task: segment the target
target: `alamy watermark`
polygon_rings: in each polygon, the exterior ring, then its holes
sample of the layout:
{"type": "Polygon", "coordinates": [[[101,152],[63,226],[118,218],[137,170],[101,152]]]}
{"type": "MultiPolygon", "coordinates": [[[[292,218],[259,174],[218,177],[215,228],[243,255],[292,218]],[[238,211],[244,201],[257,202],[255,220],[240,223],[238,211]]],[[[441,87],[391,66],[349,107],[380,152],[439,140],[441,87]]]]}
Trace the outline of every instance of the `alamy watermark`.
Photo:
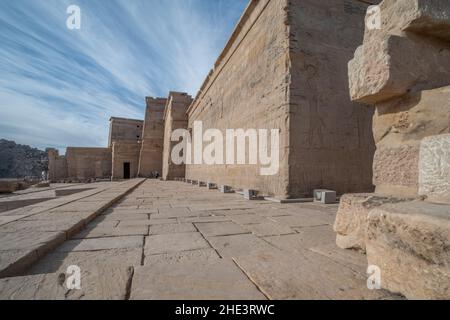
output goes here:
{"type": "Polygon", "coordinates": [[[381,9],[379,5],[372,5],[368,7],[367,11],[366,22],[366,26],[368,30],[380,30],[381,28],[382,23],[381,18],[381,9]]]}
{"type": "Polygon", "coordinates": [[[381,283],[381,269],[377,266],[373,265],[369,265],[367,271],[368,278],[367,282],[367,286],[369,290],[379,290],[382,288],[381,283]]]}
{"type": "Polygon", "coordinates": [[[69,30],[77,30],[81,29],[81,10],[79,6],[75,5],[71,5],[67,7],[66,13],[69,15],[66,21],[66,25],[69,30]]]}
{"type": "Polygon", "coordinates": [[[279,173],[280,143],[280,129],[226,129],[224,134],[220,129],[209,129],[203,132],[203,122],[198,121],[194,122],[192,135],[190,130],[182,129],[173,130],[171,137],[171,142],[180,142],[172,148],[171,155],[172,162],[176,165],[186,164],[191,165],[260,165],[259,169],[260,175],[265,176],[275,175],[279,173]]]}
{"type": "Polygon", "coordinates": [[[65,276],[65,285],[68,290],[81,290],[81,271],[80,267],[75,265],[72,265],[67,268],[65,276]]]}

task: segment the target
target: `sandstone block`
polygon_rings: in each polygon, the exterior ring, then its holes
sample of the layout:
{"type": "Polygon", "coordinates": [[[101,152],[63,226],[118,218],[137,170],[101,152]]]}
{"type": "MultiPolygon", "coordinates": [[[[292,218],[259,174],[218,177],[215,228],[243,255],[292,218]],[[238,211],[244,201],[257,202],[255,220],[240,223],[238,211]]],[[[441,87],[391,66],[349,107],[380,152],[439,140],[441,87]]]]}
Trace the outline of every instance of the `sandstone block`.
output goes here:
{"type": "Polygon", "coordinates": [[[373,164],[374,177],[373,178],[377,193],[401,196],[414,197],[418,195],[419,181],[419,162],[420,146],[418,142],[396,147],[384,147],[380,146],[376,151],[373,164]]]}
{"type": "Polygon", "coordinates": [[[395,293],[400,293],[411,299],[450,299],[450,293],[450,236],[450,205],[440,205],[416,201],[386,205],[373,209],[369,214],[366,238],[367,254],[369,265],[378,266],[381,270],[381,283],[383,288],[395,293]]]}
{"type": "Polygon", "coordinates": [[[450,134],[445,134],[426,138],[422,140],[420,152],[419,177],[419,194],[426,196],[433,201],[450,202],[450,134]]]}
{"type": "Polygon", "coordinates": [[[356,50],[354,59],[349,64],[349,70],[350,92],[352,100],[369,104],[373,104],[404,95],[410,91],[416,91],[445,86],[449,84],[450,68],[450,46],[430,40],[424,41],[414,41],[407,37],[395,36],[390,36],[386,38],[382,37],[372,37],[356,50]]]}
{"type": "Polygon", "coordinates": [[[389,197],[385,197],[373,194],[347,194],[342,197],[340,203],[334,226],[334,230],[337,234],[336,244],[343,249],[355,249],[365,251],[366,249],[365,237],[366,233],[368,216],[372,209],[381,206],[385,204],[403,202],[408,199],[389,197]]]}
{"type": "Polygon", "coordinates": [[[19,186],[17,181],[7,180],[0,179],[0,193],[12,193],[17,190],[18,190],[18,186],[19,186]]]}

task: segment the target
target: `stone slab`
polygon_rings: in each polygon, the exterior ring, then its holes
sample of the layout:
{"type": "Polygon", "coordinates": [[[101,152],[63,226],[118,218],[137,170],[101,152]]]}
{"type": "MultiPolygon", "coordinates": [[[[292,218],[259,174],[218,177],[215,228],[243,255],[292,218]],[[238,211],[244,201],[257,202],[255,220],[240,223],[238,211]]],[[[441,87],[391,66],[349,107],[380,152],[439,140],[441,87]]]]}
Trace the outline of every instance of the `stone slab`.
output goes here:
{"type": "Polygon", "coordinates": [[[265,222],[257,224],[249,224],[242,226],[245,230],[249,231],[258,236],[264,237],[268,236],[281,235],[292,234],[296,232],[293,229],[288,226],[276,222],[268,221],[269,222],[265,222]]]}
{"type": "Polygon", "coordinates": [[[197,223],[195,224],[198,229],[203,235],[207,237],[221,236],[250,233],[239,225],[233,222],[211,222],[209,223],[197,223]]]}
{"type": "Polygon", "coordinates": [[[152,235],[146,238],[145,247],[144,251],[146,256],[157,254],[161,254],[194,250],[210,248],[209,244],[206,241],[198,232],[192,232],[188,233],[180,233],[172,234],[156,235],[152,235]]]}
{"type": "Polygon", "coordinates": [[[265,299],[264,295],[248,279],[245,275],[233,262],[224,260],[219,260],[207,263],[197,262],[189,262],[177,264],[166,264],[154,265],[136,268],[131,291],[131,299],[166,300],[259,300],[265,299]]]}
{"type": "Polygon", "coordinates": [[[81,290],[68,290],[65,284],[65,275],[56,273],[0,279],[0,300],[94,300],[98,299],[115,300],[125,300],[127,296],[127,287],[131,279],[132,273],[132,268],[97,268],[90,270],[81,270],[81,290]]]}
{"type": "Polygon", "coordinates": [[[126,227],[96,227],[90,228],[81,232],[72,238],[74,239],[83,239],[112,237],[131,236],[144,236],[148,235],[148,226],[130,226],[126,227]]]}
{"type": "Polygon", "coordinates": [[[221,259],[217,253],[214,249],[200,249],[198,250],[187,251],[153,255],[147,256],[145,259],[145,265],[147,266],[157,264],[171,264],[189,262],[193,261],[202,262],[208,262],[212,260],[216,260],[221,259]]]}
{"type": "Polygon", "coordinates": [[[262,253],[267,252],[274,250],[278,250],[274,246],[252,234],[242,234],[240,235],[224,236],[212,237],[208,239],[211,244],[219,253],[223,258],[230,258],[252,254],[262,253]]]}
{"type": "Polygon", "coordinates": [[[313,247],[326,244],[335,243],[335,234],[330,226],[318,226],[316,227],[308,227],[302,228],[297,230],[298,233],[277,236],[265,237],[265,240],[277,247],[284,250],[294,252],[300,250],[304,250],[313,247]]]}
{"type": "Polygon", "coordinates": [[[382,275],[382,286],[389,291],[402,294],[409,299],[450,299],[450,242],[450,205],[443,205],[427,203],[422,201],[415,201],[382,206],[372,210],[369,215],[366,240],[368,264],[380,267],[382,275]]]}
{"type": "Polygon", "coordinates": [[[422,140],[420,148],[419,175],[419,194],[427,197],[432,201],[446,202],[450,204],[450,134],[441,135],[428,137],[422,140]]]}
{"type": "Polygon", "coordinates": [[[290,253],[278,251],[273,251],[253,255],[241,256],[234,259],[239,266],[267,297],[273,300],[355,300],[380,299],[388,295],[383,291],[372,291],[367,289],[366,278],[355,272],[320,255],[310,252],[305,252],[294,255],[290,253]]]}
{"type": "Polygon", "coordinates": [[[56,250],[59,252],[66,252],[89,251],[95,251],[113,249],[138,248],[143,246],[143,236],[125,236],[121,237],[101,238],[93,239],[73,240],[67,241],[56,250]]]}
{"type": "Polygon", "coordinates": [[[165,224],[151,225],[150,228],[150,235],[166,234],[181,233],[193,232],[197,232],[197,230],[192,223],[176,223],[174,224],[165,224]]]}

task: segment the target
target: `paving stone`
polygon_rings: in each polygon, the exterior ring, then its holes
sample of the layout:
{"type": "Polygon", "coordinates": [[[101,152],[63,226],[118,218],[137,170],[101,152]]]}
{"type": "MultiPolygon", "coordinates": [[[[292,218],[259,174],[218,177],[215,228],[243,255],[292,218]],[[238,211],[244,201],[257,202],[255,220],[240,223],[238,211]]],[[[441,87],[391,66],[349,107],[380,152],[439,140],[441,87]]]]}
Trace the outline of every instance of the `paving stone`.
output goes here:
{"type": "Polygon", "coordinates": [[[81,270],[81,290],[68,290],[65,284],[64,275],[56,273],[0,279],[0,300],[91,300],[96,299],[119,300],[125,300],[127,293],[127,287],[131,279],[132,273],[132,268],[96,268],[87,270],[81,270]]]}
{"type": "Polygon", "coordinates": [[[131,214],[123,213],[125,214],[117,213],[112,213],[107,215],[101,216],[104,217],[104,221],[113,220],[117,220],[121,221],[128,220],[144,220],[149,219],[149,216],[146,214],[131,214]]]}
{"type": "Polygon", "coordinates": [[[236,257],[234,260],[247,275],[270,299],[279,300],[301,300],[306,299],[310,300],[349,299],[353,300],[368,299],[379,299],[384,297],[388,294],[384,291],[368,290],[367,285],[367,279],[356,272],[320,255],[310,252],[295,255],[291,253],[276,251],[266,252],[236,257]]]}
{"type": "Polygon", "coordinates": [[[63,242],[66,238],[66,234],[63,232],[44,232],[24,230],[20,230],[13,233],[0,233],[0,251],[12,250],[21,249],[37,249],[42,246],[47,244],[51,245],[53,243],[59,243],[63,242]]]}
{"type": "Polygon", "coordinates": [[[168,264],[189,262],[192,261],[208,262],[212,260],[216,260],[221,258],[214,249],[199,249],[201,250],[196,250],[179,252],[162,254],[146,256],[145,261],[146,266],[150,265],[167,263],[168,264]]]}
{"type": "Polygon", "coordinates": [[[166,234],[164,235],[152,235],[146,238],[145,247],[144,251],[146,256],[155,254],[159,254],[177,252],[209,248],[211,247],[209,245],[199,232],[191,232],[189,233],[166,234]]]}
{"type": "Polygon", "coordinates": [[[150,228],[150,235],[169,234],[178,233],[197,232],[197,230],[192,223],[178,223],[174,224],[165,224],[151,225],[150,228]]]}
{"type": "Polygon", "coordinates": [[[163,263],[159,265],[154,265],[136,268],[135,271],[131,293],[131,299],[168,300],[259,300],[266,299],[250,280],[245,275],[233,262],[224,260],[218,260],[211,262],[188,262],[177,264],[169,264],[163,263]]]}
{"type": "Polygon", "coordinates": [[[253,253],[266,252],[274,250],[278,250],[276,248],[267,242],[251,234],[239,234],[241,235],[224,236],[212,237],[208,239],[211,244],[219,253],[222,257],[227,258],[231,258],[243,255],[248,255],[253,253]]]}
{"type": "Polygon", "coordinates": [[[88,251],[94,251],[112,249],[134,248],[138,248],[143,246],[143,236],[122,236],[124,237],[119,237],[101,238],[93,239],[73,240],[67,241],[56,250],[59,252],[65,252],[88,251]]]}
{"type": "Polygon", "coordinates": [[[48,273],[58,273],[65,272],[69,266],[74,265],[78,266],[83,270],[93,269],[96,267],[109,267],[113,266],[120,267],[136,266],[141,265],[142,255],[143,248],[128,248],[126,249],[115,249],[96,251],[72,252],[54,252],[49,254],[43,258],[35,265],[26,272],[26,275],[34,275],[48,273]]]}
{"type": "Polygon", "coordinates": [[[173,224],[177,222],[177,220],[173,218],[174,219],[160,219],[140,220],[129,220],[121,221],[118,225],[119,227],[132,226],[147,226],[165,224],[173,224]]]}
{"type": "Polygon", "coordinates": [[[209,237],[229,235],[249,233],[250,232],[246,230],[239,225],[233,222],[212,222],[210,223],[196,223],[195,225],[204,236],[209,237]]]}
{"type": "Polygon", "coordinates": [[[367,262],[367,256],[355,250],[346,250],[339,248],[336,244],[332,243],[315,247],[308,249],[314,252],[320,254],[326,257],[355,271],[360,273],[362,276],[366,276],[367,272],[368,263],[367,262]]]}
{"type": "Polygon", "coordinates": [[[148,226],[126,226],[124,227],[96,227],[85,230],[73,237],[73,239],[78,239],[87,238],[85,239],[94,238],[112,237],[129,236],[140,235],[144,236],[148,235],[148,226]]]}
{"type": "Polygon", "coordinates": [[[231,220],[241,225],[250,224],[258,224],[266,222],[270,222],[270,220],[264,217],[259,216],[255,213],[245,213],[243,214],[234,214],[230,216],[231,220]]]}
{"type": "Polygon", "coordinates": [[[275,222],[269,221],[267,222],[256,224],[251,224],[245,225],[242,227],[248,231],[249,231],[258,236],[265,237],[265,236],[284,235],[291,234],[295,233],[295,231],[289,227],[285,225],[275,222]]]}
{"type": "Polygon", "coordinates": [[[298,233],[287,235],[276,236],[270,237],[265,237],[265,240],[277,247],[284,250],[291,251],[306,249],[317,246],[326,244],[335,243],[335,234],[330,226],[321,226],[317,227],[309,227],[298,229],[298,233]]]}
{"type": "Polygon", "coordinates": [[[294,215],[286,216],[271,217],[271,220],[284,224],[293,228],[298,227],[305,227],[325,225],[332,225],[336,218],[332,215],[325,214],[311,210],[312,211],[307,213],[303,212],[300,212],[294,215]]]}
{"type": "Polygon", "coordinates": [[[36,249],[22,249],[18,250],[10,250],[0,251],[0,278],[9,277],[16,275],[22,272],[30,266],[34,262],[39,258],[38,253],[36,249]]]}

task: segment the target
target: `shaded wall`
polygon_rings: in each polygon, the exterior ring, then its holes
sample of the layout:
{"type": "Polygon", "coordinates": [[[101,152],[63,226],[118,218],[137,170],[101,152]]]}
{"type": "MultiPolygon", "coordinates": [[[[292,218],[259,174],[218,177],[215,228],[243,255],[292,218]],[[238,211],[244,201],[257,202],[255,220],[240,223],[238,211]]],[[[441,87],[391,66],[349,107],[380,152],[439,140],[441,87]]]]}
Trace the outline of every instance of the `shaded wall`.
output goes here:
{"type": "Polygon", "coordinates": [[[150,177],[157,172],[161,177],[162,169],[162,158],[164,139],[164,112],[166,103],[166,99],[162,98],[153,98],[149,97],[145,99],[147,105],[145,119],[139,165],[138,170],[138,175],[141,177],[150,177]]]}
{"type": "Polygon", "coordinates": [[[291,72],[289,128],[291,134],[290,141],[289,166],[289,194],[295,196],[310,195],[314,188],[326,188],[338,191],[338,193],[372,191],[372,164],[375,146],[371,130],[372,124],[373,108],[362,104],[352,102],[349,95],[347,66],[352,57],[357,46],[362,42],[365,28],[364,19],[368,4],[355,0],[329,0],[325,1],[307,0],[290,0],[289,11],[291,72]]]}
{"type": "Polygon", "coordinates": [[[164,134],[163,167],[162,172],[162,178],[165,180],[172,180],[176,178],[184,178],[186,166],[183,164],[178,165],[173,162],[171,156],[172,148],[179,142],[171,142],[171,133],[178,129],[187,129],[188,125],[188,118],[186,112],[192,102],[192,97],[185,93],[171,92],[165,109],[164,122],[165,125],[164,134]]]}
{"type": "Polygon", "coordinates": [[[67,170],[68,179],[110,178],[111,174],[112,160],[110,148],[82,148],[68,147],[66,152],[67,170]]]}

